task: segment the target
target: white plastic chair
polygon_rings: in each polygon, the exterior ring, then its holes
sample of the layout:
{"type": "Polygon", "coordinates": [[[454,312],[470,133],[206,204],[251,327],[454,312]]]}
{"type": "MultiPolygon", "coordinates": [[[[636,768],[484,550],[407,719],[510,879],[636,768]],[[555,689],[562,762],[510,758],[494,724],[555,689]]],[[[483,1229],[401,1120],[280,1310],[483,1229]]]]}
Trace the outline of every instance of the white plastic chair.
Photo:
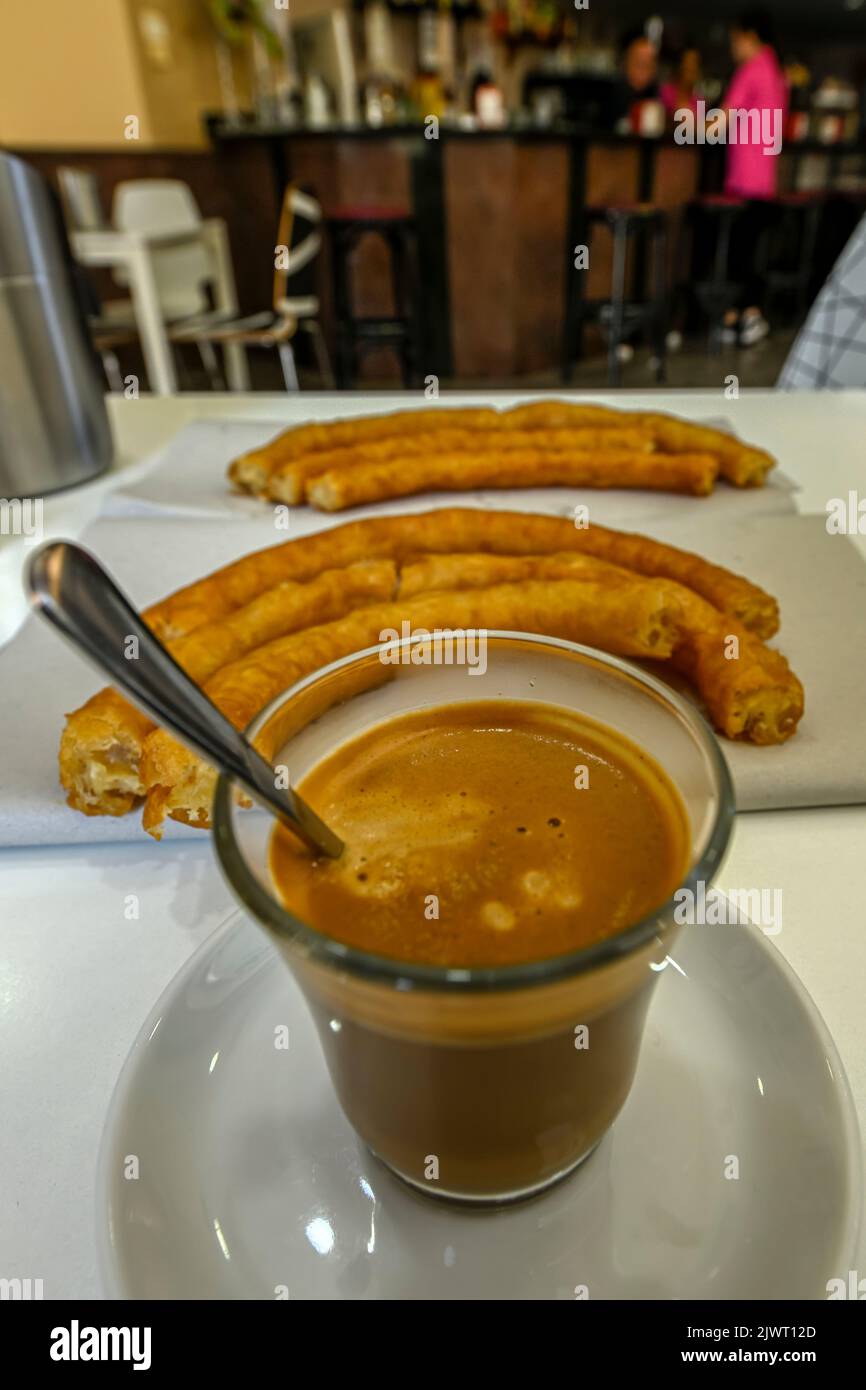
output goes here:
{"type": "Polygon", "coordinates": [[[204,345],[235,343],[248,347],[268,347],[276,349],[280,358],[286,389],[292,392],[299,389],[292,339],[299,328],[311,336],[319,370],[326,386],[333,387],[334,380],[325,342],[318,319],[319,301],[315,294],[293,296],[289,292],[290,281],[318,255],[321,248],[321,207],[315,199],[293,186],[289,186],[284,194],[277,237],[277,246],[287,248],[279,266],[275,266],[272,308],[261,313],[216,324],[180,324],[169,333],[173,342],[195,342],[200,348],[204,345]]]}
{"type": "MultiPolygon", "coordinates": [[[[180,180],[143,179],[121,182],[115,187],[111,218],[117,230],[149,236],[156,235],[192,237],[181,244],[153,247],[152,258],[160,303],[167,322],[208,312],[210,305],[206,290],[215,280],[214,266],[204,237],[201,213],[189,187],[180,180]]],[[[115,280],[122,285],[126,280],[125,272],[119,269],[113,272],[115,280]]]]}
{"type": "MultiPolygon", "coordinates": [[[[88,281],[88,294],[93,306],[88,314],[88,325],[93,343],[100,356],[110,390],[122,393],[124,386],[115,348],[138,341],[138,333],[133,304],[130,299],[100,302],[88,281]]],[[[60,166],[57,170],[57,179],[65,222],[70,231],[99,231],[107,228],[97,176],[91,171],[72,166],[60,166]]]]}
{"type": "MultiPolygon", "coordinates": [[[[116,230],[150,236],[182,238],[178,245],[153,246],[151,256],[162,315],[167,323],[199,328],[226,322],[227,314],[213,308],[208,290],[216,285],[216,269],[199,207],[189,186],[180,180],[141,179],[121,182],[115,187],[112,212],[116,230]]],[[[195,342],[213,388],[224,389],[221,371],[210,340],[191,338],[195,342]]],[[[126,284],[127,278],[122,268],[112,272],[117,283],[126,284]]]]}

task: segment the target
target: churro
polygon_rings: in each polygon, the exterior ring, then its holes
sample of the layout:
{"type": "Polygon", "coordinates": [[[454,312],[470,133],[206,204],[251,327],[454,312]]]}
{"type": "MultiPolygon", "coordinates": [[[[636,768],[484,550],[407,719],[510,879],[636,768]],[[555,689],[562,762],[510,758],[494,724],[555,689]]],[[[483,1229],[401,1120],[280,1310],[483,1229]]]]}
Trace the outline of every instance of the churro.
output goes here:
{"type": "Polygon", "coordinates": [[[229,479],[235,487],[248,492],[262,493],[272,472],[280,463],[322,450],[353,446],[370,441],[449,426],[459,428],[495,428],[500,417],[498,412],[488,408],[441,407],[431,409],[394,412],[295,426],[283,431],[267,444],[234,460],[228,470],[229,479]]]}
{"type": "Polygon", "coordinates": [[[499,454],[531,450],[620,452],[647,453],[655,449],[651,432],[639,428],[607,429],[580,428],[545,431],[498,429],[459,430],[444,429],[370,441],[357,446],[314,452],[278,465],[271,473],[263,493],[271,501],[294,505],[306,500],[308,483],[322,474],[356,468],[362,465],[392,461],[410,466],[417,455],[436,457],[447,454],[499,454]]]}
{"type": "Polygon", "coordinates": [[[358,464],[312,477],[306,484],[307,500],[322,510],[332,512],[359,505],[426,492],[561,486],[600,489],[638,489],[706,496],[711,492],[718,473],[718,463],[712,456],[696,454],[664,454],[616,450],[593,452],[525,449],[519,452],[439,453],[358,464]]]}
{"type": "Polygon", "coordinates": [[[582,528],[563,518],[519,512],[487,511],[477,508],[444,508],[426,512],[368,518],[352,522],[253,553],[188,586],[147,610],[145,618],[162,640],[172,640],[251,601],[258,594],[285,580],[309,580],[326,568],[346,566],[361,559],[391,558],[399,562],[408,554],[470,551],[509,555],[582,551],[648,576],[672,579],[689,587],[723,611],[729,612],[761,637],[770,637],[778,630],[778,606],[774,598],[748,580],[691,553],[633,533],[620,532],[592,524],[582,528]]]}
{"type": "MultiPolygon", "coordinates": [[[[313,624],[331,621],[361,604],[380,602],[395,595],[396,568],[392,560],[362,561],[341,570],[327,570],[309,583],[283,582],[221,620],[201,625],[193,633],[168,644],[173,657],[196,682],[203,685],[217,670],[267,642],[313,624]]],[[[59,758],[61,784],[67,792],[68,805],[87,814],[125,814],[145,792],[139,773],[142,743],[155,724],[117,692],[109,687],[97,693],[83,707],[68,715],[61,739],[59,758]]]]}
{"type": "MultiPolygon", "coordinates": [[[[536,435],[534,444],[518,444],[518,448],[572,448],[572,443],[565,439],[560,447],[551,442],[551,435],[591,431],[598,437],[590,447],[605,455],[617,447],[613,439],[604,440],[605,433],[638,433],[664,454],[709,455],[715,459],[721,477],[736,487],[761,486],[776,462],[767,451],[751,445],[722,430],[661,412],[631,411],[580,402],[546,399],[500,411],[487,408],[445,407],[367,416],[296,426],[279,434],[273,441],[232,461],[227,474],[234,487],[295,505],[302,500],[307,480],[327,470],[319,466],[315,455],[335,451],[358,451],[357,463],[364,462],[363,452],[387,441],[406,443],[411,436],[429,437],[456,431],[478,436],[478,444],[451,444],[445,439],[413,451],[433,454],[482,452],[493,445],[493,437],[536,435]]],[[[327,466],[352,465],[346,457],[327,466]]],[[[387,447],[380,457],[392,457],[387,447]]]]}
{"type": "MultiPolygon", "coordinates": [[[[484,589],[441,592],[407,601],[361,609],[342,620],[270,643],[222,670],[204,686],[207,695],[236,727],[243,728],[273,698],[303,676],[343,656],[386,639],[382,635],[408,625],[412,631],[444,628],[465,630],[493,628],[545,633],[592,645],[622,656],[661,659],[671,655],[680,637],[681,596],[677,585],[631,576],[612,586],[605,577],[499,585],[484,589]]],[[[157,730],[146,739],[141,763],[142,779],[148,791],[143,821],[148,832],[158,835],[165,814],[190,824],[208,825],[214,778],[202,760],[162,730],[157,730]]]]}
{"type": "MultiPolygon", "coordinates": [[[[583,529],[562,518],[466,508],[357,521],[247,556],[149,609],[144,617],[196,681],[225,695],[230,681],[250,684],[235,712],[243,708],[244,722],[258,711],[262,688],[250,673],[272,657],[275,641],[303,653],[303,670],[312,670],[331,657],[320,648],[343,619],[337,654],[345,654],[344,637],[359,645],[376,640],[377,605],[394,601],[410,613],[421,600],[442,605],[443,621],[458,625],[505,626],[568,636],[626,655],[641,655],[631,642],[632,623],[644,621],[646,601],[661,594],[684,616],[671,661],[698,688],[717,728],[730,737],[773,743],[791,736],[802,713],[802,690],[783,658],[757,640],[776,631],[779,613],[774,599],[748,580],[693,555],[644,537],[591,525],[583,529]],[[556,605],[575,586],[576,613],[565,619],[556,605]],[[742,651],[735,661],[726,655],[728,638],[736,638],[742,651]],[[585,600],[592,593],[597,613],[587,616],[585,600]],[[665,588],[640,588],[648,580],[659,581],[665,588]]],[[[114,690],[103,690],[67,718],[60,749],[60,775],[70,805],[86,814],[124,815],[149,788],[166,784],[142,773],[142,755],[155,733],[152,723],[114,690]]],[[[147,816],[153,821],[162,793],[152,792],[147,816]]],[[[293,677],[294,664],[280,673],[293,677]]]]}

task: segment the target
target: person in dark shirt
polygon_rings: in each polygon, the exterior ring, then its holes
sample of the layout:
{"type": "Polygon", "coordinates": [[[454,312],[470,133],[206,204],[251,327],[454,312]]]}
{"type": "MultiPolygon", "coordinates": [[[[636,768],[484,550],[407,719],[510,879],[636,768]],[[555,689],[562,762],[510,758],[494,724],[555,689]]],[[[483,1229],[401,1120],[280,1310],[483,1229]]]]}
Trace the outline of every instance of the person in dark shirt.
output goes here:
{"type": "Polygon", "coordinates": [[[621,73],[614,86],[614,99],[611,105],[612,124],[616,125],[629,114],[635,102],[658,98],[658,55],[656,47],[640,29],[626,34],[620,45],[621,63],[621,73]]]}

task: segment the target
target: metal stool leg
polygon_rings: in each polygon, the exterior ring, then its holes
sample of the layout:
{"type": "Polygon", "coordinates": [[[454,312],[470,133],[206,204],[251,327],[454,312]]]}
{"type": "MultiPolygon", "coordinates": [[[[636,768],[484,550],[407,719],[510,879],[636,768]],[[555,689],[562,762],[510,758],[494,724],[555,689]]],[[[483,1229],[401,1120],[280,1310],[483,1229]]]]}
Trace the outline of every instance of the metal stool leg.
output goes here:
{"type": "Polygon", "coordinates": [[[351,389],[354,383],[356,374],[356,356],[353,342],[345,333],[340,336],[337,345],[337,381],[338,389],[344,390],[351,389]]]}
{"type": "Polygon", "coordinates": [[[309,333],[312,340],[314,354],[318,370],[325,388],[330,390],[335,388],[335,380],[324,334],[318,319],[308,319],[303,321],[300,326],[309,333]]]}
{"type": "Polygon", "coordinates": [[[349,268],[349,261],[357,239],[351,232],[338,230],[334,233],[333,246],[335,311],[337,323],[337,379],[340,389],[349,389],[354,385],[355,369],[354,337],[352,323],[351,290],[349,268]]]}
{"type": "MultiPolygon", "coordinates": [[[[716,247],[714,270],[714,283],[720,296],[722,286],[728,284],[728,270],[730,258],[730,248],[734,219],[730,212],[722,211],[716,247]]],[[[709,338],[710,351],[718,355],[721,351],[721,321],[727,311],[719,309],[718,321],[710,323],[709,338]]]]}
{"type": "Polygon", "coordinates": [[[208,376],[211,389],[217,391],[224,392],[226,388],[225,382],[219,367],[218,359],[213,345],[210,341],[202,340],[197,342],[198,349],[203,366],[208,376]]]}
{"type": "Polygon", "coordinates": [[[114,351],[108,349],[101,351],[100,356],[110,391],[114,393],[123,394],[124,386],[118,359],[114,351]]]}
{"type": "MultiPolygon", "coordinates": [[[[574,270],[575,279],[574,292],[574,337],[571,343],[571,359],[567,365],[567,381],[571,380],[571,363],[582,360],[584,353],[585,328],[587,328],[587,278],[590,271],[586,270],[574,270]]],[[[577,245],[587,247],[589,254],[589,264],[592,262],[592,221],[588,216],[581,224],[581,230],[577,245]]]]}
{"type": "Polygon", "coordinates": [[[389,253],[394,317],[399,318],[406,318],[406,276],[407,272],[406,247],[401,230],[394,230],[382,234],[389,253]]]}
{"type": "Polygon", "coordinates": [[[720,224],[716,244],[714,262],[714,283],[718,286],[727,282],[731,234],[733,222],[729,212],[723,211],[720,216],[720,224]]]}
{"type": "Polygon", "coordinates": [[[660,218],[653,228],[653,281],[652,337],[656,359],[656,381],[663,382],[666,378],[667,288],[667,236],[664,222],[660,218]]]}
{"type": "Polygon", "coordinates": [[[395,313],[404,320],[405,335],[401,349],[404,383],[408,387],[415,383],[419,351],[419,338],[416,305],[418,301],[415,233],[413,226],[405,226],[396,230],[392,237],[392,273],[394,289],[395,313]]]}
{"type": "Polygon", "coordinates": [[[285,385],[287,392],[296,392],[300,390],[293,350],[291,343],[287,341],[279,344],[278,351],[282,367],[285,385]]]}
{"type": "Polygon", "coordinates": [[[613,386],[619,386],[621,381],[621,367],[618,350],[622,340],[624,324],[625,290],[625,282],[628,242],[628,233],[626,227],[618,221],[614,229],[614,237],[610,337],[608,357],[608,381],[613,386]]]}
{"type": "Polygon", "coordinates": [[[800,273],[797,295],[797,308],[801,318],[805,315],[808,305],[811,271],[813,264],[822,212],[822,204],[815,202],[808,207],[805,214],[806,226],[801,248],[800,273]]]}
{"type": "Polygon", "coordinates": [[[409,292],[408,279],[409,254],[403,230],[400,228],[382,233],[389,252],[394,316],[405,321],[405,334],[401,342],[395,346],[400,362],[402,380],[405,387],[411,387],[414,368],[413,346],[410,340],[411,330],[408,313],[409,292]]]}
{"type": "MultiPolygon", "coordinates": [[[[582,359],[584,347],[586,284],[587,270],[579,270],[572,265],[566,296],[566,314],[561,371],[562,382],[566,385],[572,381],[574,364],[582,359]]],[[[590,247],[592,223],[584,214],[578,235],[578,245],[590,247]]],[[[588,255],[591,261],[591,248],[588,255]]]]}

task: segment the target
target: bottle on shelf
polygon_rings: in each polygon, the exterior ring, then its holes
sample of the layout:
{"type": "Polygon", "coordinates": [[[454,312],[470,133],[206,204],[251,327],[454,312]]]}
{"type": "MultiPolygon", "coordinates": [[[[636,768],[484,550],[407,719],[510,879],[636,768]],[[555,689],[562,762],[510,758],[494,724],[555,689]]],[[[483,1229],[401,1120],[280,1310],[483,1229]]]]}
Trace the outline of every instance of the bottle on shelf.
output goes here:
{"type": "Polygon", "coordinates": [[[366,124],[377,127],[395,124],[401,115],[404,104],[403,92],[397,79],[397,65],[395,61],[390,17],[386,4],[381,0],[375,0],[364,8],[364,34],[367,59],[367,74],[362,93],[363,114],[366,124]]]}

